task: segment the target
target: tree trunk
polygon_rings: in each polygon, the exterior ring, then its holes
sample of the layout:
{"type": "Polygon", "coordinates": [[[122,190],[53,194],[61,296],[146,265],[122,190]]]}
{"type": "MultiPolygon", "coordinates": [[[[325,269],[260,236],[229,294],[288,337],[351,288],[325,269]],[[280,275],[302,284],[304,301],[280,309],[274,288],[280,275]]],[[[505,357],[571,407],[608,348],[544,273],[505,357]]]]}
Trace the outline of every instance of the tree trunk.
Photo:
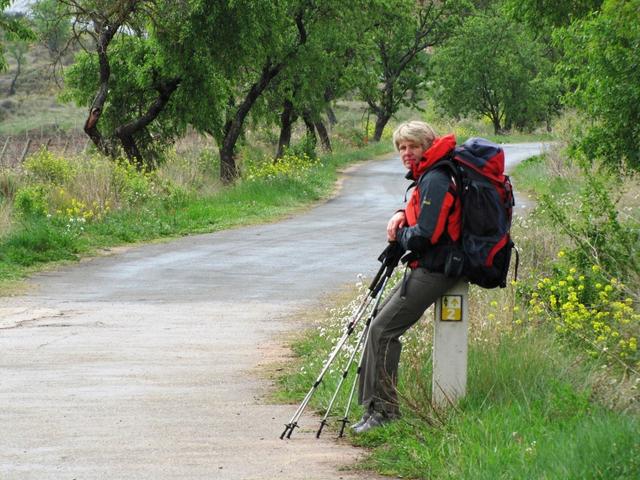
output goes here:
{"type": "Polygon", "coordinates": [[[502,128],[499,115],[493,115],[492,114],[491,119],[494,129],[494,135],[498,135],[502,133],[502,128]]]}
{"type": "Polygon", "coordinates": [[[277,160],[283,156],[285,148],[289,147],[292,133],[292,126],[295,120],[294,106],[291,101],[285,99],[283,106],[283,110],[280,117],[281,121],[281,127],[277,150],[275,158],[277,160]]]}
{"type": "Polygon", "coordinates": [[[220,160],[220,177],[224,184],[228,184],[237,178],[238,174],[234,156],[234,146],[226,142],[219,148],[220,160]]]}
{"type": "Polygon", "coordinates": [[[314,151],[317,144],[317,138],[315,130],[315,126],[313,121],[308,111],[303,114],[303,120],[305,124],[307,130],[306,134],[312,143],[314,151]]]}
{"type": "Polygon", "coordinates": [[[326,128],[323,122],[320,120],[315,123],[315,127],[317,131],[321,141],[322,146],[324,151],[328,152],[332,152],[331,142],[326,128]]]}
{"type": "Polygon", "coordinates": [[[305,124],[307,130],[307,134],[313,137],[314,138],[316,138],[315,130],[315,126],[313,121],[310,115],[307,111],[303,116],[303,120],[305,124]]]}
{"type": "Polygon", "coordinates": [[[326,107],[326,112],[328,120],[330,126],[336,125],[338,122],[337,118],[333,110],[330,105],[326,107]]]}
{"type": "Polygon", "coordinates": [[[391,116],[390,114],[377,114],[376,120],[374,134],[372,141],[379,142],[382,136],[385,127],[389,120],[390,120],[391,116]]]}
{"type": "Polygon", "coordinates": [[[130,162],[135,162],[136,168],[139,171],[145,171],[145,162],[143,157],[132,134],[119,133],[121,134],[117,134],[126,155],[130,162]]]}
{"type": "Polygon", "coordinates": [[[135,120],[122,125],[116,128],[115,134],[120,140],[126,154],[129,160],[135,160],[138,170],[150,169],[151,165],[146,165],[143,157],[135,141],[135,134],[141,131],[149,125],[162,111],[169,101],[172,94],[178,87],[181,80],[176,78],[163,82],[159,82],[155,87],[158,92],[158,97],[155,101],[149,108],[146,113],[135,120]]]}
{"type": "Polygon", "coordinates": [[[324,92],[323,98],[326,103],[326,107],[325,109],[327,116],[330,127],[338,123],[338,121],[333,110],[330,103],[334,100],[335,96],[334,92],[331,87],[327,87],[324,92]]]}
{"type": "Polygon", "coordinates": [[[20,77],[21,71],[21,63],[19,60],[17,64],[17,69],[15,74],[11,82],[10,87],[8,92],[8,96],[13,96],[16,92],[16,85],[19,75],[20,77]]]}
{"type": "Polygon", "coordinates": [[[275,76],[281,71],[284,66],[283,61],[274,66],[268,61],[264,66],[260,77],[251,87],[249,91],[231,119],[225,124],[222,143],[219,149],[221,162],[220,167],[220,177],[223,183],[228,184],[234,181],[238,176],[238,172],[235,160],[235,146],[239,137],[242,132],[243,124],[253,105],[275,76]]]}
{"type": "Polygon", "coordinates": [[[110,66],[107,54],[107,48],[121,24],[100,24],[96,22],[95,29],[98,34],[96,49],[99,61],[99,83],[98,90],[90,108],[88,116],[84,126],[84,130],[99,151],[106,155],[112,156],[113,152],[109,145],[103,137],[97,126],[99,120],[108,94],[110,74],[110,66]]]}

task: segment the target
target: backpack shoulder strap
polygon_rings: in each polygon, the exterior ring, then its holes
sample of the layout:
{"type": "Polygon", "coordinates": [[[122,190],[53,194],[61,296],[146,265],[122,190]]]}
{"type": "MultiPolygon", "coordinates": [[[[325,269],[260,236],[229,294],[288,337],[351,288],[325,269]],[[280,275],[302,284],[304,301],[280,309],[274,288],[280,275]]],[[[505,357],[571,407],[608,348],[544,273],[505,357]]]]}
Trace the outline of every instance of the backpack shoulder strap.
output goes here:
{"type": "MultiPolygon", "coordinates": [[[[452,180],[455,187],[458,191],[462,184],[461,179],[461,174],[459,166],[455,161],[452,155],[450,155],[439,161],[431,168],[433,169],[440,168],[448,170],[452,180]]],[[[451,192],[455,194],[458,192],[451,192]]]]}

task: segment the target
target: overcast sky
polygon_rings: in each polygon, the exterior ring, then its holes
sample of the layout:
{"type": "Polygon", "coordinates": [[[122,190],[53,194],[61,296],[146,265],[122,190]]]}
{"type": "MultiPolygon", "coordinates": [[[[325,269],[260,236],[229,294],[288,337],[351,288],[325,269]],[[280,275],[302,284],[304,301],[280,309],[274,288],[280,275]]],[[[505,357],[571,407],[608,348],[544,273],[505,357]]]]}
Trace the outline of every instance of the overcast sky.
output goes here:
{"type": "Polygon", "coordinates": [[[14,0],[11,4],[11,6],[5,11],[25,11],[28,4],[32,2],[32,0],[14,0]]]}

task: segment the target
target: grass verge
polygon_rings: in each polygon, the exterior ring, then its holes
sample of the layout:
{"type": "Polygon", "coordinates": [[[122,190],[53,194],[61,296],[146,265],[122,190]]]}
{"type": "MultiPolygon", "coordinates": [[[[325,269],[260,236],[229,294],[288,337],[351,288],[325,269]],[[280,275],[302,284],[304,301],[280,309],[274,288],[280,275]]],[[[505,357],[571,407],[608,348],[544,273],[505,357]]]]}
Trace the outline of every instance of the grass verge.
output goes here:
{"type": "MultiPolygon", "coordinates": [[[[584,188],[592,184],[595,171],[585,173],[555,151],[522,163],[515,172],[518,187],[541,196],[558,198],[559,208],[571,209],[575,216],[567,216],[578,240],[596,234],[602,267],[587,257],[573,253],[578,249],[561,227],[549,223],[549,208],[539,208],[527,218],[518,218],[511,232],[522,253],[520,279],[515,288],[488,291],[472,287],[467,396],[454,408],[439,410],[431,406],[431,313],[404,335],[399,385],[403,419],[367,434],[349,437],[354,444],[369,448],[369,455],[358,467],[404,478],[435,479],[533,478],[538,479],[640,479],[640,427],[637,372],[632,369],[638,328],[637,316],[625,314],[617,324],[617,313],[607,306],[609,294],[622,309],[617,290],[602,279],[617,285],[628,283],[627,293],[633,298],[638,284],[617,273],[608,279],[601,274],[608,269],[602,258],[618,257],[611,247],[628,244],[626,231],[633,232],[638,210],[636,177],[623,179],[620,196],[602,216],[597,209],[584,210],[584,188]],[[596,320],[584,314],[564,318],[572,304],[562,299],[562,309],[554,303],[565,287],[570,292],[593,291],[594,299],[580,293],[580,301],[596,320]],[[553,287],[550,304],[531,308],[542,294],[539,285],[547,285],[546,278],[553,287]],[[610,353],[624,352],[626,367],[612,360],[610,353]],[[578,341],[569,333],[577,331],[590,342],[578,341]],[[570,317],[574,322],[572,329],[562,329],[570,317]],[[616,346],[623,337],[626,351],[616,346]],[[605,243],[600,237],[611,231],[605,243]],[[595,331],[602,325],[606,335],[595,331]]],[[[281,379],[278,399],[296,404],[309,389],[358,300],[329,310],[322,320],[292,346],[299,360],[281,379]]],[[[335,389],[351,346],[326,376],[312,400],[311,407],[323,413],[335,389]]],[[[343,414],[348,390],[343,387],[330,424],[335,430],[343,414]]],[[[594,197],[607,206],[610,200],[596,188],[594,197]]],[[[637,303],[625,299],[625,308],[637,310],[637,303]]],[[[358,406],[349,417],[353,422],[362,413],[358,406]]],[[[312,421],[303,417],[301,423],[303,429],[312,421]]],[[[623,256],[630,263],[631,255],[623,256]]]]}
{"type": "Polygon", "coordinates": [[[39,215],[21,216],[16,226],[0,238],[0,292],[8,291],[12,283],[52,262],[76,260],[81,256],[94,254],[100,249],[124,244],[220,230],[236,226],[271,221],[310,205],[326,197],[333,191],[339,171],[345,165],[389,152],[391,147],[386,143],[378,143],[356,151],[347,151],[323,157],[307,174],[293,177],[262,178],[250,181],[242,181],[233,186],[203,196],[181,192],[177,195],[156,196],[136,205],[111,211],[99,220],[84,223],[80,226],[65,218],[59,221],[39,215]]]}
{"type": "MultiPolygon", "coordinates": [[[[444,411],[435,410],[430,403],[431,363],[430,356],[431,314],[427,312],[426,318],[407,333],[400,371],[401,420],[361,436],[349,435],[353,443],[370,449],[369,457],[359,466],[384,474],[408,478],[430,479],[561,478],[590,479],[637,478],[640,473],[640,423],[636,415],[608,409],[597,401],[592,394],[593,381],[598,366],[560,344],[550,329],[507,322],[508,314],[493,322],[475,322],[470,329],[468,395],[455,407],[444,411]]],[[[357,304],[356,300],[328,311],[324,318],[292,346],[299,360],[280,380],[279,400],[295,403],[301,399],[313,383],[344,323],[357,304]]],[[[488,309],[509,311],[513,293],[472,290],[472,318],[488,318],[488,309]]],[[[326,376],[312,400],[312,408],[323,411],[331,398],[351,347],[349,347],[326,376]]],[[[349,380],[341,391],[331,425],[335,428],[343,414],[348,391],[351,385],[349,380]]],[[[318,427],[303,417],[301,423],[303,427],[318,427]]],[[[354,421],[360,412],[359,407],[349,417],[354,421]]]]}

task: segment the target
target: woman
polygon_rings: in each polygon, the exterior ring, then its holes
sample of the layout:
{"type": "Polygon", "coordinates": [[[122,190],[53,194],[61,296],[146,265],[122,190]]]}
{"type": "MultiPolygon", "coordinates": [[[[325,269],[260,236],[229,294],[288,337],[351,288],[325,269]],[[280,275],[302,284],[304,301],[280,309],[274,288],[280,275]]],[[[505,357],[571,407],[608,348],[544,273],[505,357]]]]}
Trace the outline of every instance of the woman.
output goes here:
{"type": "Polygon", "coordinates": [[[365,407],[365,415],[351,428],[357,433],[365,432],[398,418],[400,414],[398,404],[396,388],[398,366],[401,349],[400,336],[420,319],[423,313],[456,282],[456,278],[445,277],[443,273],[445,260],[453,245],[458,239],[460,228],[460,206],[456,193],[457,189],[448,167],[438,164],[452,152],[456,142],[453,134],[438,138],[432,127],[421,121],[410,121],[400,125],[393,134],[393,142],[408,173],[406,177],[416,183],[405,209],[395,213],[387,224],[388,241],[398,241],[404,249],[412,252],[412,260],[402,285],[397,286],[379,313],[372,321],[363,356],[363,364],[359,380],[359,403],[365,407]]]}

